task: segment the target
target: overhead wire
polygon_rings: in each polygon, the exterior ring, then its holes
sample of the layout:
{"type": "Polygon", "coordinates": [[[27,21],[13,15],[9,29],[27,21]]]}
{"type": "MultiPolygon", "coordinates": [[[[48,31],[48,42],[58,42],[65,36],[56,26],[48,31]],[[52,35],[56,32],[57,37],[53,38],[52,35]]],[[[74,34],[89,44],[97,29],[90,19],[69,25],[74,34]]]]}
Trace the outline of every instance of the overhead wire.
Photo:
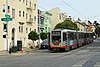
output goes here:
{"type": "Polygon", "coordinates": [[[63,0],[61,0],[64,4],[72,9],[82,16],[84,16],[85,18],[89,18],[83,14],[71,6],[63,0]]]}
{"type": "MultiPolygon", "coordinates": [[[[74,10],[75,11],[83,17],[89,20],[89,19],[99,17],[100,15],[95,16],[91,17],[88,17],[83,14],[74,8],[63,0],[59,0],[61,1],[67,6],[74,10]]],[[[47,11],[49,10],[43,7],[39,6],[41,8],[46,10],[47,11]]],[[[56,12],[53,11],[53,13],[56,13],[56,12]]],[[[58,14],[59,13],[57,13],[57,14],[58,14]]]]}

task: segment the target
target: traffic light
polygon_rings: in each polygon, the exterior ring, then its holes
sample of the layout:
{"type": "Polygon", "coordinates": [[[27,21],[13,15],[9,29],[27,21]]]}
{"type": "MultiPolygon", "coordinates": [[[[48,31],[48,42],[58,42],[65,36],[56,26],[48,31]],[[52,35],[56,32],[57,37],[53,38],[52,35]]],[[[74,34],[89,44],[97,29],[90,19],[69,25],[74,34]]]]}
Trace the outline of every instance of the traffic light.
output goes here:
{"type": "Polygon", "coordinates": [[[7,32],[7,24],[4,24],[3,27],[3,31],[6,32],[7,32]]]}

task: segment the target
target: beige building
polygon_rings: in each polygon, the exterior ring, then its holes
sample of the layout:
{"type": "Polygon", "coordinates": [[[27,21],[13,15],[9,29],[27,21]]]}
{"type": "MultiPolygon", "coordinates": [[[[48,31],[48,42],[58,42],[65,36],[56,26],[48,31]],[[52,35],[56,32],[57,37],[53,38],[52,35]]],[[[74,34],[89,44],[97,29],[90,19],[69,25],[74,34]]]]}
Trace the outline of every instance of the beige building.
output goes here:
{"type": "Polygon", "coordinates": [[[94,25],[92,25],[92,29],[94,33],[95,32],[95,28],[96,29],[94,25]]]}
{"type": "Polygon", "coordinates": [[[35,30],[37,33],[37,16],[38,16],[37,14],[38,10],[37,12],[38,4],[38,0],[8,0],[8,9],[6,9],[6,4],[7,6],[6,0],[0,0],[0,18],[4,18],[8,17],[4,15],[8,12],[8,16],[9,14],[12,19],[12,21],[9,21],[8,24],[8,36],[7,38],[3,38],[3,35],[7,34],[6,33],[4,29],[6,26],[6,22],[4,20],[0,20],[0,30],[1,28],[0,33],[0,51],[3,50],[9,50],[10,43],[13,45],[11,46],[26,47],[27,47],[30,43],[33,47],[32,42],[31,40],[28,40],[28,33],[33,30],[35,30]]]}
{"type": "Polygon", "coordinates": [[[81,22],[76,22],[77,26],[80,30],[80,31],[84,31],[84,24],[80,23],[81,22]]]}
{"type": "Polygon", "coordinates": [[[51,20],[51,30],[53,30],[55,28],[56,24],[57,24],[64,21],[67,17],[68,16],[66,12],[62,13],[59,7],[55,7],[57,8],[53,8],[49,11],[52,15],[51,20]]]}
{"type": "Polygon", "coordinates": [[[78,21],[76,23],[78,27],[80,30],[81,31],[86,31],[91,32],[95,32],[95,27],[89,20],[88,22],[84,21],[86,22],[78,21]]]}
{"type": "Polygon", "coordinates": [[[88,31],[88,24],[87,26],[86,22],[80,21],[76,21],[77,26],[80,30],[81,31],[88,31]]]}

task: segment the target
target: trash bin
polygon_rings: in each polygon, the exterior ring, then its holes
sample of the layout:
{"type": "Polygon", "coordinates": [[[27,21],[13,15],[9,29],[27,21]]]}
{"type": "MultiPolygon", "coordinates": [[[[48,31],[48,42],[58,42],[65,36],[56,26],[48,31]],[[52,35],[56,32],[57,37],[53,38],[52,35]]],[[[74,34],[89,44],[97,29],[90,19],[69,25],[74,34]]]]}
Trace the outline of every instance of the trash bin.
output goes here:
{"type": "Polygon", "coordinates": [[[11,52],[15,53],[16,52],[18,51],[18,47],[17,46],[13,46],[15,47],[12,47],[11,52]]]}

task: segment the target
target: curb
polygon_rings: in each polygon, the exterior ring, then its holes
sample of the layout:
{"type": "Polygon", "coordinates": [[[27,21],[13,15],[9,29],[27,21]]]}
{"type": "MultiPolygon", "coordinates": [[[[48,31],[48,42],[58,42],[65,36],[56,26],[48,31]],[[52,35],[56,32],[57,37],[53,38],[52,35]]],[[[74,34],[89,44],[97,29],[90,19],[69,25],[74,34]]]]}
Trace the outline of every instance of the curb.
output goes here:
{"type": "Polygon", "coordinates": [[[0,53],[0,56],[22,56],[27,54],[27,52],[21,52],[19,53],[10,53],[12,54],[6,53],[0,53]]]}

